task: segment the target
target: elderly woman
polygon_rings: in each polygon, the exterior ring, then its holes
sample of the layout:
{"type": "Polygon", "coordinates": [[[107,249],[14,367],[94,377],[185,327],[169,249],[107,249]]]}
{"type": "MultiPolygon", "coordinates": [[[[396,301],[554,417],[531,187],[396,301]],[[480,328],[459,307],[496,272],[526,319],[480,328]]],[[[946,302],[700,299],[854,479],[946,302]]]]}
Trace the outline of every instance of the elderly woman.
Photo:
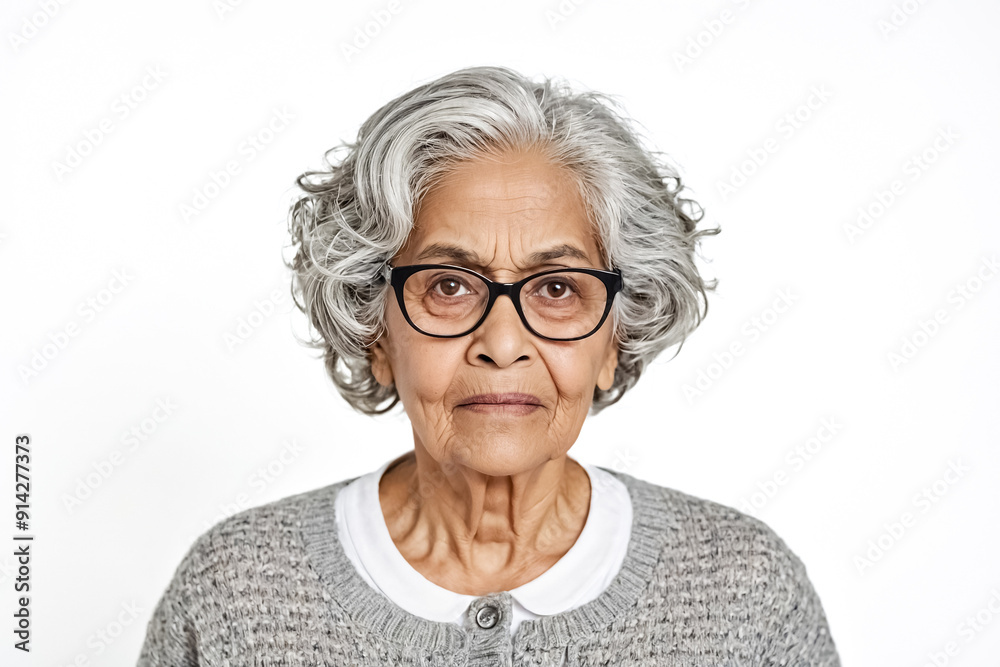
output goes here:
{"type": "Polygon", "coordinates": [[[149,623],[139,665],[588,665],[840,665],[822,607],[801,562],[768,526],[733,509],[568,457],[586,417],[619,400],[658,353],[682,342],[702,318],[706,287],[693,262],[700,216],[696,204],[680,197],[681,182],[602,95],[572,91],[551,81],[536,83],[502,67],[461,70],[414,89],[379,109],[325,171],[305,173],[297,180],[304,193],[291,209],[296,302],[310,318],[329,373],[345,400],[364,414],[384,413],[400,401],[412,425],[413,449],[370,473],[239,513],[201,535],[182,562],[149,623]]]}

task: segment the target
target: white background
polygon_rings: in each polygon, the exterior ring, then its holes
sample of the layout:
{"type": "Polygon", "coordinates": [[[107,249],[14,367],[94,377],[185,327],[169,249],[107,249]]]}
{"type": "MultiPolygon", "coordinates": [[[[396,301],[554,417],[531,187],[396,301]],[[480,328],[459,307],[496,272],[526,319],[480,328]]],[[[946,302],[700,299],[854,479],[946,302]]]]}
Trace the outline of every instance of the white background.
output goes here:
{"type": "Polygon", "coordinates": [[[5,2],[2,23],[3,146],[0,251],[3,440],[0,571],[1,660],[6,665],[134,664],[154,605],[193,539],[227,513],[368,472],[413,446],[404,414],[372,419],[352,412],[334,390],[315,354],[294,342],[305,318],[289,308],[288,277],[281,261],[293,181],[391,97],[462,66],[497,63],[616,95],[658,148],[672,156],[720,235],[703,243],[705,273],[720,280],[704,323],[676,358],[660,357],[623,401],[588,421],[571,456],[739,508],[753,508],[806,563],[845,665],[928,664],[987,665],[1000,653],[998,351],[1000,280],[987,262],[1000,259],[996,212],[1000,60],[994,32],[1000,9],[991,2],[617,2],[476,4],[433,0],[344,3],[244,2],[233,8],[209,0],[152,4],[118,1],[67,3],[5,2]],[[22,432],[32,436],[32,654],[13,650],[13,438],[22,432]],[[222,189],[209,186],[230,160],[241,169],[222,189]],[[277,133],[265,132],[277,109],[293,117],[277,133]],[[852,235],[860,207],[882,213],[852,235]],[[203,210],[185,220],[180,208],[213,194],[203,210]],[[834,437],[812,442],[825,419],[838,424],[834,437]],[[242,321],[257,324],[233,347],[242,321]],[[771,311],[783,290],[793,305],[771,311]],[[110,131],[88,147],[103,119],[110,131]],[[87,154],[66,172],[72,150],[87,154]],[[251,154],[248,136],[267,141],[251,154]]]}

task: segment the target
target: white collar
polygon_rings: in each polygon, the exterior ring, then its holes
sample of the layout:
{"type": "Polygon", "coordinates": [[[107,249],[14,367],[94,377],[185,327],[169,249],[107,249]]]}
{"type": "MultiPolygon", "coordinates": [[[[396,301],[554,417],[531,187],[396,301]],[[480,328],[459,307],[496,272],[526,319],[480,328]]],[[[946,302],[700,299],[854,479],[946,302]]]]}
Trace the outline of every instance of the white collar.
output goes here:
{"type": "MultiPolygon", "coordinates": [[[[591,480],[591,503],[586,523],[576,542],[564,556],[539,577],[510,591],[511,595],[522,607],[539,616],[546,616],[570,610],[588,601],[604,590],[619,570],[621,557],[631,532],[631,501],[625,486],[605,470],[581,463],[591,480]]],[[[336,513],[344,518],[344,524],[363,567],[378,589],[397,605],[420,617],[442,622],[452,622],[461,617],[472,601],[480,597],[453,592],[429,581],[409,564],[395,546],[384,520],[379,499],[379,480],[394,458],[374,471],[360,477],[338,493],[336,513]]]]}

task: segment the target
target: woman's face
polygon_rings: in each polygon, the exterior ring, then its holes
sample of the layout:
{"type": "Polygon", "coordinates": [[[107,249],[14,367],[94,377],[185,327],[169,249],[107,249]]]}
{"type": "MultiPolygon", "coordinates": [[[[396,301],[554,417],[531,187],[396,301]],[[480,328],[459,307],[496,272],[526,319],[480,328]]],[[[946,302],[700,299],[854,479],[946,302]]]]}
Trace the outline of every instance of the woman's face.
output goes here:
{"type": "MultiPolygon", "coordinates": [[[[418,333],[406,321],[393,294],[387,302],[386,332],[373,347],[373,373],[385,387],[394,382],[414,431],[415,442],[440,464],[461,465],[497,477],[527,470],[564,455],[575,442],[591,405],[595,386],[610,389],[618,359],[611,316],[590,338],[566,342],[547,341],[526,330],[509,298],[499,296],[483,325],[461,338],[435,338],[418,333]],[[537,397],[537,407],[465,404],[475,394],[525,393],[537,397]]],[[[416,264],[445,264],[465,266],[499,282],[512,282],[541,271],[567,267],[604,268],[581,198],[569,175],[537,153],[524,151],[495,158],[470,161],[458,166],[424,197],[406,245],[392,262],[395,267],[416,264]],[[536,265],[528,260],[529,255],[562,246],[578,249],[586,259],[566,255],[536,265]],[[440,244],[458,248],[478,258],[473,264],[431,247],[440,244]]]]}

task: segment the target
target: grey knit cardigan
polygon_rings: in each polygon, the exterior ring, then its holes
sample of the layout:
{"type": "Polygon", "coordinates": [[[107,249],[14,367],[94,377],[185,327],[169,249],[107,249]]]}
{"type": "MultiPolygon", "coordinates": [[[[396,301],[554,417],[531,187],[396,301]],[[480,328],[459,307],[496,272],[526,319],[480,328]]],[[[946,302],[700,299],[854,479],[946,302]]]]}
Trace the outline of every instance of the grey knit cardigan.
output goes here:
{"type": "Polygon", "coordinates": [[[557,666],[566,655],[570,666],[745,667],[764,665],[840,667],[822,606],[802,563],[767,525],[734,509],[644,481],[622,472],[608,470],[627,486],[633,505],[632,534],[620,572],[599,597],[570,611],[523,622],[513,638],[510,634],[512,599],[508,590],[478,597],[467,609],[464,627],[420,618],[397,606],[362,579],[338,542],[333,506],[338,491],[357,477],[235,514],[201,535],[184,557],[149,621],[138,667],[170,666],[237,667],[251,666],[286,667],[359,665],[482,666],[557,666]],[[485,606],[493,625],[477,623],[485,606]]]}

